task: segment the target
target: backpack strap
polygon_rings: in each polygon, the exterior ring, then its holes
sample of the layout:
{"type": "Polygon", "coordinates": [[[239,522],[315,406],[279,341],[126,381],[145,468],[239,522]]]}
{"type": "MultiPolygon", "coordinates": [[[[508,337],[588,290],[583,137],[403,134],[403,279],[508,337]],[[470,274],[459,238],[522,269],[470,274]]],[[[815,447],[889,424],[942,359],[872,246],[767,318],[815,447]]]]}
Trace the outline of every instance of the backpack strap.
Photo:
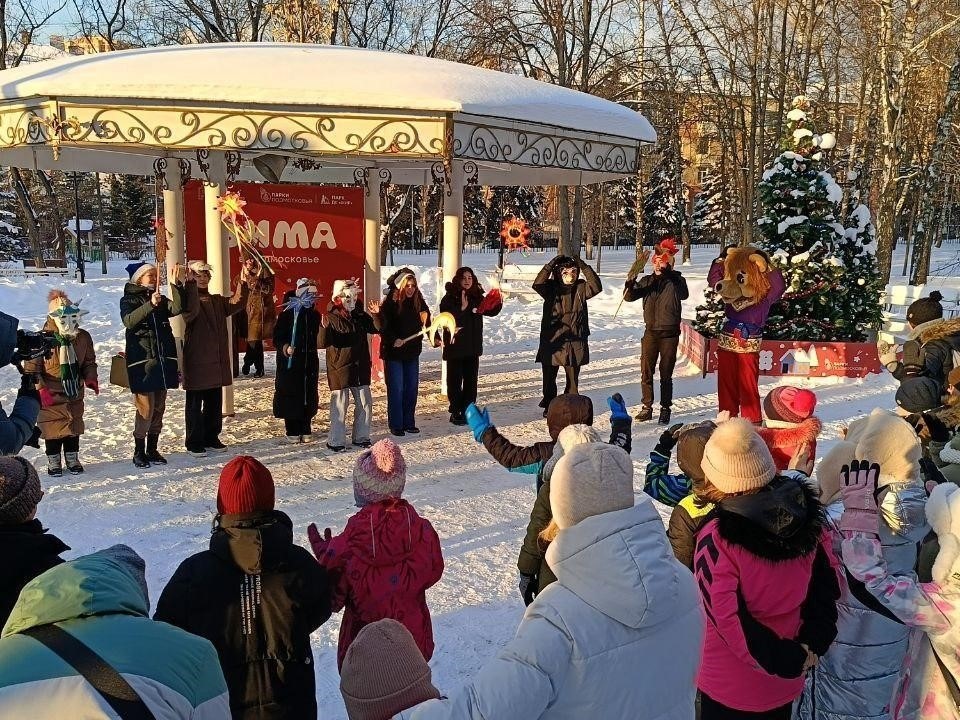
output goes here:
{"type": "Polygon", "coordinates": [[[57,625],[49,624],[28,629],[20,633],[32,638],[46,647],[75,669],[103,698],[122,720],[156,720],[154,715],[126,679],[102,657],[81,641],[57,625]]]}

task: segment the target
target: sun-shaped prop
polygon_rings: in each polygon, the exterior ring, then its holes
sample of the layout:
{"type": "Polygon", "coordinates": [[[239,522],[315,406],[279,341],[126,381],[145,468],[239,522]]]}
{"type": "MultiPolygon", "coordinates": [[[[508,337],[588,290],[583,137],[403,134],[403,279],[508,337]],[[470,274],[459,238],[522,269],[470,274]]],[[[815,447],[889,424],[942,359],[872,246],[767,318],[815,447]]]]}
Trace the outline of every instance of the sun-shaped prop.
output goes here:
{"type": "Polygon", "coordinates": [[[525,220],[513,217],[505,219],[502,224],[502,228],[500,234],[507,251],[519,250],[524,256],[529,249],[528,240],[531,232],[525,220]]]}

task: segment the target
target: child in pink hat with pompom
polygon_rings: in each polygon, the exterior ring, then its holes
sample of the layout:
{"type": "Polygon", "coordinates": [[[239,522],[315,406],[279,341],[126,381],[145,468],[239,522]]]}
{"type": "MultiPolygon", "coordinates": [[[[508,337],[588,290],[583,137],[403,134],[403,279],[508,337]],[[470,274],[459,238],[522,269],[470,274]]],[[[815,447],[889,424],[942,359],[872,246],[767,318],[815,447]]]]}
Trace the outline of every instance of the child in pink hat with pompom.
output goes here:
{"type": "Polygon", "coordinates": [[[332,602],[334,612],[344,609],[338,645],[338,669],[342,666],[346,651],[364,626],[385,618],[393,618],[409,629],[426,661],[431,658],[434,647],[431,619],[424,592],[440,580],[444,566],[438,535],[428,520],[422,518],[402,496],[406,478],[406,464],[400,449],[393,441],[384,438],[359,456],[353,475],[354,497],[360,510],[349,519],[343,532],[335,537],[327,527],[322,538],[315,524],[308,526],[308,536],[317,560],[337,579],[332,602]]]}

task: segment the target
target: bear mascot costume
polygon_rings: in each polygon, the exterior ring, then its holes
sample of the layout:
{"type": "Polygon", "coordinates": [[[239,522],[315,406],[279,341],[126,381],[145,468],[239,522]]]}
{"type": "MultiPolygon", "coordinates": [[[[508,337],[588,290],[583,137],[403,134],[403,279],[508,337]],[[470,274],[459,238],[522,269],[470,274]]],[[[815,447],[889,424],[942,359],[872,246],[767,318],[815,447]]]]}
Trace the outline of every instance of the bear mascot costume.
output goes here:
{"type": "Polygon", "coordinates": [[[741,416],[757,424],[762,420],[758,383],[759,375],[759,352],[763,332],[771,307],[783,296],[785,285],[781,272],[773,267],[767,254],[752,246],[738,247],[727,247],[712,264],[708,274],[708,282],[720,295],[724,301],[726,318],[719,337],[717,377],[719,411],[729,411],[731,416],[741,416]]]}

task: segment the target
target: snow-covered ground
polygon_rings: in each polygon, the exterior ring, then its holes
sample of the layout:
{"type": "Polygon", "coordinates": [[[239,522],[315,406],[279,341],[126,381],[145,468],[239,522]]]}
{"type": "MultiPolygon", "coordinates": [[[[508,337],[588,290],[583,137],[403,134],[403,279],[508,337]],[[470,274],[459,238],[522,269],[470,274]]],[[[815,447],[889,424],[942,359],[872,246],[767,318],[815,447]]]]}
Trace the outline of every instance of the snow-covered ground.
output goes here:
{"type": "MultiPolygon", "coordinates": [[[[236,418],[226,419],[222,439],[231,446],[228,453],[197,460],[182,448],[183,393],[170,393],[161,445],[171,464],[137,473],[131,463],[132,405],[127,391],[108,385],[110,355],[122,349],[123,332],[117,313],[124,279],[123,263],[114,263],[105,277],[93,266],[84,287],[72,279],[60,284],[91,313],[83,318],[96,343],[102,393],[88,398],[81,456],[88,471],[79,477],[47,478],[43,453],[30,449],[24,454],[38,464],[46,493],[39,510],[40,519],[73,548],[70,558],[116,542],[129,543],[146,558],[149,587],[154,601],[182,558],[207,547],[220,467],[235,454],[254,454],[272,470],[277,485],[278,508],[292,516],[299,542],[306,545],[306,527],[311,521],[339,532],[354,509],[350,478],[356,451],[334,456],[321,450],[322,443],[301,447],[281,446],[282,424],[272,417],[272,357],[265,379],[240,378],[236,385],[236,418]]],[[[418,419],[423,434],[399,439],[409,464],[406,497],[437,527],[447,565],[442,581],[428,593],[438,648],[431,663],[436,685],[448,693],[462,684],[513,634],[522,613],[514,562],[534,497],[533,477],[508,473],[493,462],[467,429],[448,425],[445,401],[438,395],[439,351],[430,349],[423,354],[418,419]]],[[[501,315],[486,322],[478,404],[487,406],[496,425],[517,443],[526,444],[548,437],[538,406],[541,373],[535,359],[541,305],[511,297],[501,315]]],[[[625,304],[614,318],[632,252],[604,250],[601,271],[605,291],[590,302],[591,362],[582,372],[581,391],[592,397],[602,432],[608,429],[605,398],[620,391],[635,413],[639,400],[639,345],[642,328],[641,303],[625,304]]],[[[895,384],[887,374],[859,380],[824,379],[798,382],[817,391],[824,430],[818,449],[821,454],[832,446],[845,422],[878,406],[892,407],[895,384]]],[[[345,718],[335,660],[339,617],[334,617],[314,635],[320,716],[326,720],[345,718]]],[[[685,423],[716,414],[716,381],[681,362],[676,371],[674,420],[685,423]]],[[[57,280],[1,278],[0,308],[20,318],[22,328],[40,327],[46,312],[46,294],[57,280]]],[[[695,249],[693,265],[683,268],[692,292],[684,313],[689,317],[702,297],[706,269],[717,248],[695,249]]],[[[648,422],[634,426],[635,489],[641,493],[645,460],[663,428],[648,422]]],[[[394,259],[418,268],[427,300],[436,308],[436,256],[400,254],[394,259]]],[[[498,256],[489,252],[464,256],[487,286],[498,256]]],[[[385,390],[375,385],[373,440],[385,437],[385,390]]],[[[14,368],[0,370],[0,400],[9,408],[19,384],[14,368]]],[[[935,254],[934,269],[955,262],[960,246],[949,245],[935,254]]],[[[509,257],[524,264],[542,263],[550,256],[534,252],[529,258],[509,257]]],[[[960,287],[957,278],[934,278],[930,286],[960,287]]],[[[761,393],[777,382],[762,380],[761,393]]],[[[314,425],[325,425],[324,409],[314,425]]],[[[325,384],[321,381],[321,405],[325,403],[325,384]]]]}

